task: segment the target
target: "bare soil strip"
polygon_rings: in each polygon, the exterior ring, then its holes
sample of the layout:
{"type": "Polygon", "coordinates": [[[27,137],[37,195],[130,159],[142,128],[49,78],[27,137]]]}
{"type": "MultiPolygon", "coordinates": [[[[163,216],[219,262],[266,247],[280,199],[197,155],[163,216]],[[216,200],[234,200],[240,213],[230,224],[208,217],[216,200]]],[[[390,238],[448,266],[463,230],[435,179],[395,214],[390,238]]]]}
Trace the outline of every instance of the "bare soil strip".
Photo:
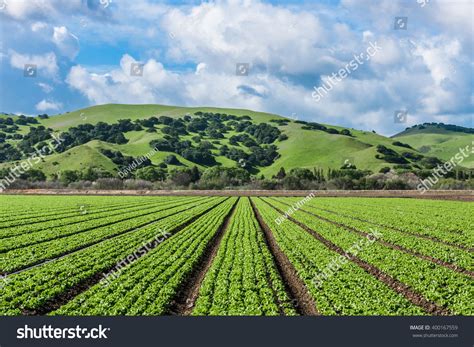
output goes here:
{"type": "Polygon", "coordinates": [[[310,192],[319,197],[389,197],[396,197],[422,199],[436,199],[451,200],[474,201],[474,190],[430,190],[422,194],[416,190],[210,190],[85,190],[63,189],[25,189],[23,190],[7,190],[0,194],[27,195],[103,195],[126,196],[191,196],[195,195],[208,196],[285,196],[290,197],[307,196],[310,192]]]}
{"type": "MultiPolygon", "coordinates": [[[[326,239],[315,231],[304,224],[289,216],[288,219],[305,230],[316,239],[325,245],[326,247],[339,254],[345,256],[351,261],[379,280],[384,283],[393,290],[407,298],[412,303],[420,307],[429,314],[436,315],[452,315],[448,309],[439,305],[438,304],[427,299],[415,291],[405,284],[385,273],[375,266],[364,261],[356,256],[346,252],[340,247],[326,239]]],[[[285,214],[281,210],[265,201],[265,203],[272,207],[280,213],[285,214]]]]}
{"type": "Polygon", "coordinates": [[[316,304],[303,281],[299,276],[293,265],[278,245],[271,230],[265,222],[251,198],[251,203],[255,216],[264,235],[266,244],[272,255],[273,259],[281,278],[282,278],[288,295],[290,299],[294,304],[295,310],[300,314],[310,316],[320,315],[316,307],[316,304]]]}
{"type": "MultiPolygon", "coordinates": [[[[4,276],[7,275],[7,276],[17,274],[46,264],[63,258],[77,252],[91,247],[103,242],[129,233],[134,232],[157,223],[161,220],[183,212],[184,211],[178,211],[163,217],[161,217],[151,222],[148,222],[141,225],[121,232],[117,234],[107,236],[101,239],[94,242],[83,245],[68,251],[61,254],[56,257],[50,259],[42,260],[11,272],[0,272],[0,275],[4,276]]],[[[191,206],[195,208],[195,205],[191,206]]],[[[182,206],[179,205],[175,207],[182,206]]],[[[214,206],[221,204],[221,203],[214,206]]]]}
{"type": "MultiPolygon", "coordinates": [[[[386,241],[379,239],[374,239],[379,243],[390,248],[395,249],[416,257],[432,262],[436,264],[447,268],[454,271],[474,278],[474,272],[460,267],[454,264],[426,255],[420,253],[406,248],[388,241],[386,241]]],[[[301,211],[306,213],[319,219],[337,226],[365,237],[366,237],[370,234],[355,228],[326,218],[306,210],[302,208],[300,208],[301,211]]],[[[283,202],[279,201],[281,203],[290,206],[290,205],[283,202]]]]}
{"type": "Polygon", "coordinates": [[[216,256],[223,237],[227,231],[230,222],[234,215],[239,200],[238,198],[224,219],[217,231],[209,242],[203,255],[196,266],[183,282],[175,297],[172,301],[167,313],[170,315],[189,316],[193,310],[199,294],[200,287],[216,256]]]}
{"type": "MultiPolygon", "coordinates": [[[[339,216],[356,220],[370,224],[376,226],[382,227],[404,233],[411,236],[428,240],[467,251],[474,252],[474,248],[471,248],[464,245],[448,242],[440,239],[433,236],[424,235],[411,232],[400,229],[395,227],[382,224],[376,223],[363,219],[353,216],[351,216],[334,211],[313,206],[313,207],[329,213],[331,213],[339,216]]],[[[285,204],[287,204],[279,200],[274,200],[285,204]]],[[[290,206],[289,204],[286,205],[290,206]]]]}
{"type": "MultiPolygon", "coordinates": [[[[110,267],[93,275],[88,278],[83,280],[69,288],[69,289],[44,303],[41,307],[31,310],[23,310],[22,315],[32,316],[45,315],[60,308],[80,294],[86,291],[94,285],[100,282],[104,274],[112,274],[118,271],[117,268],[120,268],[120,264],[124,263],[129,265],[146,254],[153,249],[164,242],[167,242],[168,238],[160,242],[152,242],[145,245],[130,254],[134,254],[133,260],[129,260],[128,255],[110,267]]],[[[191,219],[169,231],[169,233],[173,235],[182,230],[202,216],[227,200],[226,199],[194,216],[191,219]]]]}

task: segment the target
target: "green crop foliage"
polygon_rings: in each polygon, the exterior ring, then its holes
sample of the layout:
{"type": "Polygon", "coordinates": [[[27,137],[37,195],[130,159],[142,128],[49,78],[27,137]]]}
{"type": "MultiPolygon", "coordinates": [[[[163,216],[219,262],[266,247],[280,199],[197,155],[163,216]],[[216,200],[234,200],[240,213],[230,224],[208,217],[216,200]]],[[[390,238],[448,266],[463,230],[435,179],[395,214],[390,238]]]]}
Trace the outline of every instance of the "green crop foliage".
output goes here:
{"type": "Polygon", "coordinates": [[[292,315],[296,313],[284,288],[284,284],[275,267],[271,254],[266,246],[263,233],[254,217],[253,211],[248,198],[242,198],[239,202],[227,231],[223,238],[217,255],[202,284],[193,314],[198,315],[279,315],[281,310],[286,315],[292,315]]]}

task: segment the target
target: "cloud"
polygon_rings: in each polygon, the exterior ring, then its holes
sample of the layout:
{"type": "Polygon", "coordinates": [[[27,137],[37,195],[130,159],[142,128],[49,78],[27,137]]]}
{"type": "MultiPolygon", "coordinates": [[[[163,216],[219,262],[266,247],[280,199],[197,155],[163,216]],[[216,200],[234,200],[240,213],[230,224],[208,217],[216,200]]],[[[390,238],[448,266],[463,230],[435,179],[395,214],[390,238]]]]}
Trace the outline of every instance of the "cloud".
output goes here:
{"type": "MultiPolygon", "coordinates": [[[[71,107],[83,105],[85,99],[89,104],[116,103],[159,103],[194,106],[202,105],[247,108],[286,115],[297,113],[300,119],[374,130],[380,133],[393,134],[399,125],[393,124],[393,112],[399,109],[408,109],[411,121],[443,121],[470,126],[468,116],[473,114],[472,46],[470,13],[472,1],[462,0],[454,5],[445,1],[429,2],[422,9],[416,1],[383,0],[375,6],[371,0],[342,0],[336,4],[309,2],[287,5],[255,0],[225,0],[206,2],[183,2],[179,5],[148,0],[113,1],[106,8],[97,0],[48,0],[44,6],[24,6],[31,1],[19,0],[6,13],[8,31],[14,33],[8,40],[10,64],[13,68],[22,69],[25,63],[37,63],[41,77],[53,78],[46,84],[55,86],[54,97],[71,107]],[[368,47],[370,42],[377,42],[383,49],[341,82],[318,103],[312,98],[313,86],[318,86],[323,78],[336,72],[368,47]],[[393,17],[408,15],[408,31],[393,30],[393,17]],[[236,63],[250,63],[249,76],[236,76],[236,63]],[[143,76],[131,76],[131,63],[144,63],[143,76]],[[65,82],[71,88],[58,88],[59,76],[67,76],[65,82]],[[82,44],[81,65],[73,62],[79,51],[79,38],[82,44]]],[[[43,92],[48,92],[48,87],[40,86],[43,92]]]]}
{"type": "Polygon", "coordinates": [[[67,28],[63,26],[59,27],[54,27],[54,31],[53,35],[52,40],[55,44],[60,52],[64,55],[68,57],[72,60],[76,57],[79,51],[79,41],[77,37],[69,32],[67,28]]]}
{"type": "Polygon", "coordinates": [[[147,103],[159,102],[166,103],[176,99],[177,92],[180,88],[182,83],[178,77],[174,74],[165,70],[162,64],[152,59],[148,60],[143,67],[143,76],[132,76],[131,72],[132,64],[138,62],[129,55],[124,55],[120,62],[120,67],[102,74],[94,73],[81,66],[75,66],[71,68],[66,80],[69,85],[83,94],[93,103],[119,102],[124,103],[147,103]]]}
{"type": "Polygon", "coordinates": [[[38,32],[48,27],[48,25],[46,23],[42,22],[33,22],[35,23],[31,24],[31,30],[34,32],[38,32]]]}
{"type": "Polygon", "coordinates": [[[62,108],[62,104],[58,102],[50,101],[44,99],[37,103],[35,107],[36,109],[37,110],[41,112],[50,111],[57,111],[62,108]]]}
{"type": "Polygon", "coordinates": [[[62,15],[76,15],[91,12],[91,8],[83,5],[93,1],[73,0],[7,0],[7,4],[5,8],[5,14],[10,17],[18,21],[42,19],[56,19],[62,15]]]}
{"type": "Polygon", "coordinates": [[[346,34],[342,30],[329,33],[324,27],[320,19],[311,13],[292,11],[283,7],[274,6],[255,1],[222,1],[215,3],[204,3],[189,10],[176,8],[169,10],[163,17],[162,26],[172,37],[172,47],[169,51],[170,57],[184,61],[191,59],[204,62],[215,71],[235,71],[235,64],[239,62],[247,62],[262,68],[269,68],[288,73],[298,73],[317,68],[322,63],[313,56],[320,56],[321,51],[316,42],[323,44],[329,40],[346,34]]]}
{"type": "Polygon", "coordinates": [[[20,54],[13,50],[9,51],[10,61],[10,65],[15,68],[23,70],[26,64],[31,64],[36,66],[38,70],[38,75],[44,74],[45,77],[55,78],[57,76],[59,69],[57,62],[56,56],[53,52],[47,53],[40,55],[34,55],[20,54]]]}
{"type": "Polygon", "coordinates": [[[40,82],[36,84],[41,88],[43,92],[48,93],[52,92],[55,89],[52,86],[46,83],[45,83],[40,82]]]}

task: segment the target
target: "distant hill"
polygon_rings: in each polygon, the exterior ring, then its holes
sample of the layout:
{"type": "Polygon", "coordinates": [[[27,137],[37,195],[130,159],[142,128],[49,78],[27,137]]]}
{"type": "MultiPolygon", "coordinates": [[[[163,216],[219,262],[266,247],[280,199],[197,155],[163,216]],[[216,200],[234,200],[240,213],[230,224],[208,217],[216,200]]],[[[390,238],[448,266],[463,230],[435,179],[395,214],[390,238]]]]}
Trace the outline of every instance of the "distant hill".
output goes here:
{"type": "MultiPolygon", "coordinates": [[[[18,116],[0,115],[0,168],[10,166],[13,161],[4,159],[12,148],[23,148],[32,143],[31,136],[27,145],[25,138],[31,127],[43,126],[57,132],[69,132],[72,137],[83,136],[78,130],[89,124],[91,134],[103,130],[93,129],[97,123],[118,124],[119,120],[129,119],[128,127],[138,125],[136,130],[128,129],[119,134],[113,134],[113,140],[98,135],[78,144],[48,156],[35,167],[50,175],[66,170],[85,170],[90,167],[96,167],[115,174],[120,166],[111,158],[110,151],[133,157],[143,156],[152,150],[150,143],[159,143],[161,149],[150,157],[152,163],[158,165],[171,155],[177,156],[179,166],[197,166],[202,169],[215,165],[230,167],[238,166],[252,169],[252,173],[269,177],[276,174],[282,166],[287,170],[294,168],[309,168],[338,169],[345,165],[353,165],[359,169],[366,169],[376,172],[385,167],[427,168],[429,155],[447,159],[456,153],[457,146],[470,144],[472,133],[447,130],[433,126],[432,132],[428,131],[429,125],[419,129],[408,129],[391,139],[374,133],[330,125],[292,120],[278,115],[241,109],[230,109],[207,107],[184,107],[157,105],[134,105],[106,104],[87,108],[63,114],[35,119],[34,124],[25,124],[25,119],[20,120],[18,116]],[[167,148],[166,140],[189,144],[190,150],[167,148]],[[166,116],[176,121],[168,125],[166,116]],[[14,124],[5,124],[8,118],[12,119],[14,124]],[[206,124],[199,127],[201,121],[206,124]],[[206,157],[207,150],[211,158],[206,157]],[[255,164],[247,165],[247,161],[255,164]]],[[[473,167],[474,162],[471,158],[467,163],[473,167]]],[[[174,167],[174,163],[167,166],[174,167]]]]}
{"type": "MultiPolygon", "coordinates": [[[[408,128],[404,131],[393,136],[394,139],[408,144],[423,154],[437,157],[447,161],[459,151],[459,148],[463,148],[474,145],[474,129],[447,124],[439,123],[425,123],[408,128]]],[[[463,162],[463,166],[469,168],[474,168],[474,154],[466,158],[463,162]]]]}

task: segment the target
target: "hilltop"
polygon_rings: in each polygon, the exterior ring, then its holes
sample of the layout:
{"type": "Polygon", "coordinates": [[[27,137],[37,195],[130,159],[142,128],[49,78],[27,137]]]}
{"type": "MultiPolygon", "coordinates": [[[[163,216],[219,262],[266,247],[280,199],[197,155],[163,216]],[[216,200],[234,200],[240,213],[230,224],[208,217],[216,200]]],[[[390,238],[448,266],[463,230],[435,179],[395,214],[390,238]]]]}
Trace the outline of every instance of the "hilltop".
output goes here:
{"type": "MultiPolygon", "coordinates": [[[[404,131],[393,136],[394,139],[406,143],[410,145],[424,155],[434,156],[446,161],[451,159],[455,154],[459,152],[459,148],[464,148],[469,145],[472,149],[474,138],[474,129],[449,124],[437,123],[424,123],[408,128],[404,131]]],[[[463,160],[463,166],[469,168],[474,168],[474,154],[463,160]]]]}

